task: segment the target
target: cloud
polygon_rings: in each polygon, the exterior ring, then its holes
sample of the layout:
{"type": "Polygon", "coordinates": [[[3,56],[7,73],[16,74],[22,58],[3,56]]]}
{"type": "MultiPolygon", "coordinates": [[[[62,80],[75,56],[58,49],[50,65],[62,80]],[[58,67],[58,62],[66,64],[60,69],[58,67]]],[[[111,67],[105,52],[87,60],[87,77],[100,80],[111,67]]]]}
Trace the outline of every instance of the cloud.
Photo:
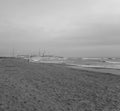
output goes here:
{"type": "MultiPolygon", "coordinates": [[[[43,0],[33,0],[35,1],[29,0],[22,0],[18,1],[14,0],[13,1],[3,0],[5,1],[0,1],[0,42],[2,46],[1,47],[6,50],[7,48],[3,48],[8,44],[8,48],[14,47],[23,49],[26,47],[34,50],[39,47],[46,48],[48,47],[49,49],[54,51],[55,52],[64,52],[69,51],[69,53],[76,52],[76,55],[79,50],[82,52],[86,51],[84,54],[90,53],[90,51],[94,52],[98,49],[101,53],[104,48],[108,49],[112,47],[114,48],[118,47],[119,49],[120,39],[120,30],[119,32],[120,26],[120,1],[118,0],[89,0],[91,1],[85,0],[50,0],[52,1],[47,0],[41,1],[43,0]]],[[[112,49],[111,53],[114,52],[112,49]]]]}

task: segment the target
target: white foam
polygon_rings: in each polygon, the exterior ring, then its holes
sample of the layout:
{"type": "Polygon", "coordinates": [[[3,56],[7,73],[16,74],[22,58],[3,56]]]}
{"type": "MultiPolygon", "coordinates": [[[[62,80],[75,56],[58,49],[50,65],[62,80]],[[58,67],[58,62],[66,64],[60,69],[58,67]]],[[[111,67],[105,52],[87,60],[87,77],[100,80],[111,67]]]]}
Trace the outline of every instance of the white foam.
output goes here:
{"type": "Polygon", "coordinates": [[[108,63],[116,64],[120,64],[120,62],[110,61],[105,61],[108,63]]]}
{"type": "Polygon", "coordinates": [[[109,68],[116,69],[120,69],[120,65],[76,65],[81,67],[85,67],[88,68],[86,67],[93,68],[109,68]]]}

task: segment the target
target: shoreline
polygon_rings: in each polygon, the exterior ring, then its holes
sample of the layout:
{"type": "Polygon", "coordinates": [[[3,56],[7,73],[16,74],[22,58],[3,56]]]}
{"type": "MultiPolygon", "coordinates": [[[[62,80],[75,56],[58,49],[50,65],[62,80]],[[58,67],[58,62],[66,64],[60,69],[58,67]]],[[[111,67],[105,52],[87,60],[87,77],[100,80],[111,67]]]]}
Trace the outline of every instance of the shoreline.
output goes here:
{"type": "Polygon", "coordinates": [[[118,75],[120,75],[120,69],[111,68],[99,67],[84,67],[77,65],[67,65],[67,67],[75,69],[84,70],[96,72],[107,73],[118,75]]]}

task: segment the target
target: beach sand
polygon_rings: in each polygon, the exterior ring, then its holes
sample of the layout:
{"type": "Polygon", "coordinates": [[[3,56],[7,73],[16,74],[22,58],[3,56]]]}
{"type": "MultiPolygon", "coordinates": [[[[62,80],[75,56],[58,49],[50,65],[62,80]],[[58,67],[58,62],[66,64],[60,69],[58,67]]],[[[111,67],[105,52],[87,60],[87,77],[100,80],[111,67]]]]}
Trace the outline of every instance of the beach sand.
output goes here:
{"type": "Polygon", "coordinates": [[[37,63],[29,63],[25,60],[21,59],[9,58],[4,59],[0,60],[0,111],[120,111],[120,76],[118,75],[98,72],[72,68],[68,67],[67,68],[65,64],[59,64],[37,63]]]}

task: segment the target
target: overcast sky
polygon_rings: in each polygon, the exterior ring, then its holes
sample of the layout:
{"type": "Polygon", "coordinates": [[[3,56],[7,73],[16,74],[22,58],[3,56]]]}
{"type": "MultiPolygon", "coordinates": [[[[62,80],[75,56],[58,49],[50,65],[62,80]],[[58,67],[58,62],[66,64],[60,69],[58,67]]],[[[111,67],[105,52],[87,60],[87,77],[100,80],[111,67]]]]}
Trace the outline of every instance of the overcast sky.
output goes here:
{"type": "Polygon", "coordinates": [[[76,56],[80,57],[83,56],[87,57],[96,56],[120,56],[120,0],[0,0],[0,55],[8,55],[12,54],[12,49],[14,48],[16,54],[29,53],[37,53],[40,48],[41,51],[46,50],[46,53],[64,56],[76,56]]]}

